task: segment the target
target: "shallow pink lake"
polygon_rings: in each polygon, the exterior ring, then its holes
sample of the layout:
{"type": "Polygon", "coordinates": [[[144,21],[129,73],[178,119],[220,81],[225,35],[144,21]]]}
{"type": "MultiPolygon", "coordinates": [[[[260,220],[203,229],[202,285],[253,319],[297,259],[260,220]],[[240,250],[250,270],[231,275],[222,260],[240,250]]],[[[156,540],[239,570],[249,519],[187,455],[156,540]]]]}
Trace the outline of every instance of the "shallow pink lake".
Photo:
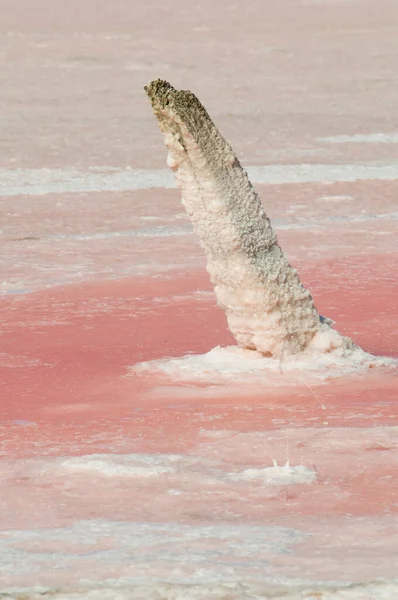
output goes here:
{"type": "Polygon", "coordinates": [[[200,248],[165,165],[165,149],[141,87],[150,77],[165,76],[175,85],[194,89],[243,160],[277,232],[282,247],[314,297],[320,313],[335,320],[335,327],[373,355],[398,358],[398,211],[398,133],[392,126],[397,98],[394,2],[375,13],[371,2],[292,2],[286,18],[286,2],[253,2],[242,17],[232,2],[184,11],[171,3],[174,35],[164,33],[160,2],[139,7],[134,20],[127,2],[120,0],[112,11],[92,19],[88,1],[75,18],[57,1],[37,19],[36,13],[20,15],[6,1],[1,36],[6,52],[7,87],[3,102],[8,125],[3,137],[6,154],[0,172],[1,242],[2,246],[0,386],[0,591],[6,598],[109,599],[151,598],[247,600],[254,598],[391,599],[398,597],[398,366],[324,372],[315,369],[258,371],[219,349],[234,345],[223,312],[217,306],[200,248]],[[240,54],[235,52],[233,40],[239,40],[240,54]]]}

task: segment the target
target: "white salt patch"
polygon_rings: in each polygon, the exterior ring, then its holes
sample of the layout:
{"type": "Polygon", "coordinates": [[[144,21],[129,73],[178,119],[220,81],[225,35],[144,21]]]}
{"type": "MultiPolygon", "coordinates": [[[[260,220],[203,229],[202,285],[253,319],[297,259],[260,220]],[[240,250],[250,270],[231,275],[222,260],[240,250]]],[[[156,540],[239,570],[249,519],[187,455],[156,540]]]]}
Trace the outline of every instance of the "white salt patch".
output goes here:
{"type": "Polygon", "coordinates": [[[346,195],[325,195],[317,198],[317,200],[327,202],[339,202],[352,201],[354,198],[352,196],[346,195]]]}
{"type": "MultiPolygon", "coordinates": [[[[121,170],[115,167],[104,166],[87,170],[67,169],[0,169],[0,196],[36,195],[108,191],[125,191],[175,187],[174,177],[169,169],[129,169],[121,170]]],[[[339,165],[327,164],[305,164],[254,166],[245,169],[253,183],[264,183],[269,185],[367,180],[391,180],[398,179],[398,161],[379,163],[369,162],[339,165]]]]}
{"type": "Polygon", "coordinates": [[[340,3],[346,3],[355,2],[355,0],[302,0],[304,4],[304,5],[318,4],[322,4],[331,3],[335,4],[340,3]]]}
{"type": "MultiPolygon", "coordinates": [[[[244,453],[240,454],[239,467],[244,470],[237,472],[235,463],[215,455],[211,457],[199,454],[183,455],[161,453],[147,454],[136,454],[102,454],[84,455],[79,457],[26,459],[15,461],[4,460],[0,464],[0,476],[7,479],[8,485],[12,485],[13,479],[19,480],[29,476],[29,486],[39,486],[50,477],[55,486],[59,480],[68,479],[70,488],[74,485],[80,486],[82,474],[85,482],[91,481],[91,485],[97,485],[100,480],[105,481],[114,478],[119,478],[118,484],[122,485],[122,479],[131,481],[135,484],[139,481],[141,485],[146,485],[145,480],[157,479],[163,491],[158,490],[158,494],[176,495],[197,493],[205,487],[210,486],[213,490],[224,489],[227,482],[248,482],[255,480],[265,486],[288,485],[299,483],[313,483],[316,479],[316,473],[302,465],[292,466],[288,462],[281,467],[273,460],[273,466],[258,466],[258,460],[254,467],[252,455],[243,463],[244,453]]],[[[264,463],[269,464],[272,458],[264,455],[264,463]]],[[[264,441],[267,446],[268,432],[264,437],[264,441]]]]}
{"type": "MultiPolygon", "coordinates": [[[[56,467],[66,469],[70,472],[77,473],[83,472],[105,477],[157,477],[167,474],[178,474],[187,483],[194,472],[201,477],[203,483],[227,480],[234,481],[247,481],[256,480],[266,485],[287,485],[299,483],[313,483],[317,477],[316,472],[302,465],[291,466],[289,462],[280,467],[275,460],[272,466],[260,468],[248,468],[240,472],[225,471],[227,465],[221,461],[201,457],[164,454],[130,454],[126,455],[99,454],[77,457],[71,457],[55,463],[56,467]]],[[[180,490],[172,488],[166,492],[170,495],[179,495],[184,493],[180,490]]]]}
{"type": "Polygon", "coordinates": [[[49,364],[44,362],[39,359],[21,355],[14,355],[2,352],[0,352],[0,368],[19,368],[23,369],[44,366],[52,366],[49,364]]]}
{"type": "Polygon", "coordinates": [[[76,240],[80,241],[89,240],[105,240],[113,238],[136,237],[148,237],[152,238],[178,236],[183,235],[189,235],[193,233],[191,225],[187,224],[183,225],[156,226],[140,229],[94,233],[82,234],[58,234],[45,236],[47,240],[76,240]]]}
{"type": "Polygon", "coordinates": [[[316,472],[302,465],[291,466],[288,461],[285,465],[280,466],[274,461],[273,467],[257,468],[249,468],[239,473],[230,474],[230,479],[236,481],[249,480],[257,480],[266,484],[277,485],[286,485],[303,483],[308,484],[315,482],[317,478],[316,472]]]}
{"type": "Polygon", "coordinates": [[[360,180],[391,180],[398,179],[398,163],[394,162],[379,163],[360,163],[339,165],[331,164],[310,164],[288,165],[276,165],[248,167],[246,170],[250,178],[253,183],[261,183],[273,185],[307,183],[330,183],[342,181],[350,182],[360,180]]]}
{"type": "Polygon", "coordinates": [[[318,138],[318,141],[330,143],[334,143],[338,144],[345,143],[364,143],[387,144],[394,144],[398,143],[398,133],[392,132],[394,133],[382,133],[364,134],[344,135],[340,135],[328,137],[324,137],[318,138]]]}
{"type": "Polygon", "coordinates": [[[160,475],[172,473],[176,472],[177,468],[173,463],[178,462],[182,457],[163,454],[142,454],[120,455],[110,455],[98,454],[93,455],[69,458],[61,461],[58,466],[74,472],[89,472],[108,477],[157,477],[160,475]]]}
{"type": "Polygon", "coordinates": [[[214,291],[200,290],[196,290],[192,295],[197,299],[202,300],[215,299],[215,293],[214,291]]]}
{"type": "Polygon", "coordinates": [[[179,295],[165,296],[153,297],[151,300],[152,302],[162,304],[179,304],[182,302],[191,301],[193,298],[196,301],[205,302],[215,299],[215,292],[197,290],[189,294],[179,295]]]}
{"type": "Polygon", "coordinates": [[[257,352],[233,346],[223,348],[219,346],[202,355],[188,355],[178,358],[162,359],[139,363],[129,368],[131,373],[155,372],[162,373],[175,381],[205,382],[210,383],[240,382],[247,386],[251,384],[286,383],[301,383],[303,374],[322,380],[332,377],[337,377],[376,366],[386,366],[397,365],[397,361],[389,358],[375,357],[366,353],[358,348],[348,356],[325,352],[320,339],[318,352],[314,347],[312,352],[304,352],[299,355],[289,356],[283,359],[268,358],[257,352]],[[283,375],[289,374],[288,379],[283,375]]]}

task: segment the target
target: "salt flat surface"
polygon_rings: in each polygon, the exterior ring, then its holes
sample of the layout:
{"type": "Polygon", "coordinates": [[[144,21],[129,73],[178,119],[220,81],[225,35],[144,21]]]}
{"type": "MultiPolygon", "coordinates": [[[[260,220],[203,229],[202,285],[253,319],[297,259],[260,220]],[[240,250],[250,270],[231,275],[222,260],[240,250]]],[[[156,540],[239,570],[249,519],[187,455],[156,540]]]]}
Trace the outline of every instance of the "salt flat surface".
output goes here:
{"type": "MultiPolygon", "coordinates": [[[[300,575],[289,581],[280,576],[270,577],[266,562],[274,556],[289,556],[291,546],[300,542],[304,536],[297,530],[282,527],[204,526],[153,525],[99,521],[79,522],[70,528],[47,531],[4,532],[0,548],[6,576],[17,565],[26,581],[33,580],[35,571],[46,567],[48,586],[34,586],[27,597],[84,598],[135,598],[196,599],[212,597],[227,600],[241,598],[310,598],[360,600],[364,598],[387,599],[398,589],[398,583],[380,581],[368,584],[343,586],[331,581],[313,585],[300,575]],[[79,584],[68,583],[69,592],[62,592],[50,585],[62,579],[72,570],[81,575],[79,584]],[[191,560],[189,568],[180,551],[188,546],[191,560]],[[55,554],[57,561],[57,571],[52,573],[52,558],[55,554]],[[100,574],[104,580],[101,586],[94,584],[100,574]],[[232,553],[239,562],[239,568],[231,559],[232,553]],[[254,577],[261,580],[255,583],[249,580],[254,577]],[[115,566],[109,570],[109,562],[115,566]]],[[[18,598],[18,592],[23,596],[24,586],[17,586],[14,592],[10,591],[5,597],[18,598]]]]}
{"type": "Polygon", "coordinates": [[[394,549],[398,539],[397,515],[333,514],[333,501],[360,492],[354,480],[362,470],[369,477],[376,476],[375,485],[385,494],[392,482],[386,474],[383,452],[365,452],[358,469],[358,449],[383,448],[393,462],[390,473],[397,469],[397,427],[343,429],[330,427],[319,430],[312,428],[241,433],[237,431],[203,430],[195,447],[187,454],[150,453],[84,455],[73,457],[43,457],[1,461],[1,475],[4,482],[0,498],[4,507],[0,540],[1,580],[3,589],[13,598],[19,592],[34,598],[34,591],[62,596],[58,588],[93,595],[113,591],[132,598],[148,593],[166,598],[193,597],[250,598],[252,593],[268,599],[277,591],[283,597],[302,598],[312,590],[331,598],[361,598],[361,594],[374,593],[377,599],[395,589],[395,582],[383,581],[396,573],[394,549]],[[279,465],[266,458],[281,452],[293,462],[279,465]],[[330,503],[320,515],[305,509],[309,504],[330,503]],[[293,506],[301,496],[300,509],[284,511],[287,502],[293,506]],[[348,475],[353,483],[350,493],[343,482],[348,475]],[[356,557],[341,564],[342,557],[356,557]],[[369,583],[358,585],[364,575],[369,583]],[[311,459],[316,463],[310,468],[305,466],[311,459]]]}
{"type": "Polygon", "coordinates": [[[84,2],[16,3],[0,0],[1,127],[0,192],[1,293],[0,412],[0,595],[17,600],[58,599],[250,600],[254,599],[393,600],[398,596],[397,367],[338,371],[302,364],[298,372],[279,364],[265,373],[259,359],[224,349],[233,343],[204,268],[204,259],[165,163],[165,152],[142,86],[159,75],[197,94],[252,176],[285,253],[313,294],[320,313],[332,318],[338,328],[371,354],[397,358],[397,227],[398,161],[396,128],[398,36],[396,0],[251,1],[244,10],[234,2],[205,0],[192,4],[151,0],[140,4],[119,0],[109,3],[84,2]]]}

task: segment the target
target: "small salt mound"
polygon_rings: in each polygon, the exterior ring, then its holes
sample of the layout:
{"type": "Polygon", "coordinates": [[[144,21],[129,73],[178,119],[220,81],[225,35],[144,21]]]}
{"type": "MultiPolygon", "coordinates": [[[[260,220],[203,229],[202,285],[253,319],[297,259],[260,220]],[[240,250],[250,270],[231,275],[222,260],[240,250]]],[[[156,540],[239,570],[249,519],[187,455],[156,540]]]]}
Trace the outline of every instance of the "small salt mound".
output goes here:
{"type": "Polygon", "coordinates": [[[282,466],[280,466],[274,461],[273,467],[257,468],[249,468],[239,473],[230,474],[229,479],[236,481],[243,481],[257,480],[262,483],[274,485],[286,485],[303,483],[308,484],[313,483],[317,478],[316,472],[302,465],[296,466],[290,466],[289,462],[282,466]]]}
{"type": "Polygon", "coordinates": [[[289,383],[299,383],[303,375],[318,380],[341,377],[354,372],[370,368],[397,365],[393,359],[373,356],[364,352],[360,348],[356,348],[349,353],[340,355],[336,353],[320,351],[315,351],[287,357],[283,359],[268,358],[255,351],[243,349],[235,346],[223,347],[218,346],[204,355],[189,355],[178,358],[163,359],[139,363],[130,368],[130,373],[142,374],[146,372],[162,373],[175,381],[216,383],[240,382],[255,384],[274,383],[287,383],[285,373],[289,374],[289,383]]]}

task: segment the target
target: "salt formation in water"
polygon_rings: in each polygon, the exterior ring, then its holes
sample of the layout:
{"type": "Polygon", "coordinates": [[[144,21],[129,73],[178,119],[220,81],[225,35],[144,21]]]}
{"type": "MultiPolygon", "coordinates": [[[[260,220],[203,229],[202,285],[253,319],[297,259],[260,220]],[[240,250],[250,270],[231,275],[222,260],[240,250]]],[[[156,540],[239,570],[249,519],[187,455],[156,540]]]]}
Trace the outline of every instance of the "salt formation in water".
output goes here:
{"type": "Polygon", "coordinates": [[[315,307],[311,294],[301,283],[296,270],[292,268],[279,246],[277,238],[258,196],[230,146],[221,135],[200,102],[192,92],[175,90],[167,81],[155,80],[145,87],[168,149],[168,164],[175,174],[177,184],[182,192],[182,201],[191,219],[207,257],[207,268],[214,286],[218,304],[225,310],[229,327],[240,347],[257,351],[266,356],[280,357],[304,352],[333,353],[342,356],[359,350],[349,338],[342,336],[331,328],[328,320],[322,318],[315,307]]]}

